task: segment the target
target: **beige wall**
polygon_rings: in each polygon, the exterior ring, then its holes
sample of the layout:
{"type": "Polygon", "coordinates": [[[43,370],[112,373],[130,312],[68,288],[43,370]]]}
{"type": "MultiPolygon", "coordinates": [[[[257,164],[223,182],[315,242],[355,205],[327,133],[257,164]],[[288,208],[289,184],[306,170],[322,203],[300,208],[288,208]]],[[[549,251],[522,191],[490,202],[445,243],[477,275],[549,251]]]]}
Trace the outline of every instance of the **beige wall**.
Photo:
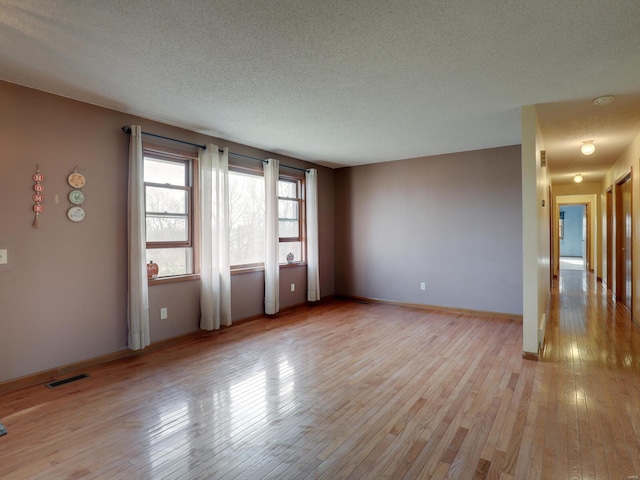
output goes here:
{"type": "Polygon", "coordinates": [[[540,151],[544,149],[544,144],[540,130],[535,106],[522,107],[521,117],[522,123],[522,186],[523,264],[523,351],[533,354],[537,354],[546,329],[546,316],[549,303],[551,282],[550,257],[550,206],[549,188],[550,184],[548,168],[540,165],[540,151]]]}
{"type": "MultiPolygon", "coordinates": [[[[607,189],[613,187],[614,218],[615,212],[616,182],[630,170],[632,171],[632,186],[633,240],[632,247],[633,269],[633,285],[632,308],[636,322],[639,317],[640,307],[640,203],[640,134],[638,134],[624,152],[617,160],[614,165],[607,173],[601,185],[602,211],[603,225],[606,225],[606,207],[605,198],[607,189]]],[[[610,239],[606,238],[606,226],[603,235],[603,274],[606,279],[606,243],[611,240],[614,246],[613,251],[613,285],[607,285],[615,293],[615,227],[614,231],[614,238],[610,239]]]]}
{"type": "MultiPolygon", "coordinates": [[[[119,129],[124,125],[141,124],[143,130],[201,144],[210,142],[243,154],[266,158],[272,154],[121,113],[6,83],[0,83],[0,248],[8,250],[9,264],[0,266],[0,382],[44,370],[114,352],[126,348],[127,256],[126,242],[128,137],[119,129]],[[77,164],[87,178],[85,210],[87,215],[83,222],[75,224],[66,219],[68,206],[66,177],[77,164]],[[45,176],[45,208],[39,229],[32,228],[32,176],[37,162],[45,176]]],[[[199,284],[198,280],[150,287],[150,316],[151,340],[155,342],[197,330],[199,317],[199,284]],[[160,307],[168,307],[169,319],[159,320],[160,307]]],[[[323,296],[334,294],[333,229],[333,170],[318,166],[319,175],[321,292],[323,296]]],[[[262,314],[264,292],[263,273],[232,275],[232,306],[234,320],[262,314]]],[[[281,308],[304,302],[306,291],[306,268],[295,267],[281,269],[281,308]],[[290,293],[290,283],[296,283],[296,292],[290,293]]],[[[296,166],[310,165],[294,159],[278,156],[284,163],[296,166]]]]}
{"type": "Polygon", "coordinates": [[[558,185],[554,184],[552,186],[552,192],[554,196],[579,195],[600,195],[601,189],[601,183],[581,183],[579,184],[573,183],[571,184],[562,184],[558,185]]]}
{"type": "Polygon", "coordinates": [[[402,302],[514,314],[522,314],[522,255],[520,157],[520,146],[513,146],[338,169],[335,178],[336,200],[336,294],[402,302]],[[426,291],[421,291],[420,282],[426,282],[426,291]]]}

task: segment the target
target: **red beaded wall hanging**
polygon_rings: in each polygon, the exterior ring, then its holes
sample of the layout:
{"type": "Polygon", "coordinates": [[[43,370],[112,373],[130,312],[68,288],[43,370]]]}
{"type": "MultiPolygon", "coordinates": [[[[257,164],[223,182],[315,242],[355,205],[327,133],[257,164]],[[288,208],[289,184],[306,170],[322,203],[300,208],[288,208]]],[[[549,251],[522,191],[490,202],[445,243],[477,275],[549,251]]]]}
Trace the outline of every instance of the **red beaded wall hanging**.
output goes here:
{"type": "Polygon", "coordinates": [[[40,172],[39,168],[39,164],[36,164],[36,173],[31,177],[35,183],[33,187],[35,192],[32,198],[35,203],[33,207],[33,211],[35,212],[35,217],[32,225],[35,229],[40,227],[40,222],[39,215],[43,212],[43,208],[44,196],[42,192],[44,191],[44,186],[41,184],[44,180],[44,176],[40,172]]]}

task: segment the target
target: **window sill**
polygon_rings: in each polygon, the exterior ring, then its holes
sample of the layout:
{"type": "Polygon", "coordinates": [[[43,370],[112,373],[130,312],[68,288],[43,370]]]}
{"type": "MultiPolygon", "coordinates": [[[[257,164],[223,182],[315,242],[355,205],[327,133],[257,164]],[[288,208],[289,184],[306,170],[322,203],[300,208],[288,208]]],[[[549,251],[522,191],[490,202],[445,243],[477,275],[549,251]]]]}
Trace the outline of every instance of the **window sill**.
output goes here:
{"type": "Polygon", "coordinates": [[[250,267],[242,268],[243,267],[232,269],[230,273],[233,275],[248,273],[263,271],[264,271],[264,267],[262,266],[254,266],[250,267]]]}
{"type": "MultiPolygon", "coordinates": [[[[231,270],[231,275],[234,275],[255,272],[264,271],[264,266],[252,266],[254,267],[240,268],[236,268],[231,270]]],[[[280,269],[287,268],[306,266],[306,262],[295,262],[291,263],[279,264],[280,269]]]]}
{"type": "Polygon", "coordinates": [[[200,274],[189,274],[187,275],[174,276],[166,277],[162,277],[154,279],[148,279],[148,285],[150,286],[171,283],[183,282],[188,281],[196,280],[200,279],[200,274]]]}
{"type": "Polygon", "coordinates": [[[280,268],[289,268],[301,266],[305,266],[307,265],[306,262],[291,262],[293,263],[280,264],[280,268]]]}

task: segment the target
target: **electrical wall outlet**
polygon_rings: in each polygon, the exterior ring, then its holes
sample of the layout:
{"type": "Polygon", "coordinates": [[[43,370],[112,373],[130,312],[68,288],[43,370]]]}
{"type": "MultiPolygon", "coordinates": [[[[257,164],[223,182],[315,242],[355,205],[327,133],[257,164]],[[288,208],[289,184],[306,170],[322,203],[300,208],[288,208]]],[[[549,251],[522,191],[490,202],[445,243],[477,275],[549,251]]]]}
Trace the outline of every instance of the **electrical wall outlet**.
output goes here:
{"type": "Polygon", "coordinates": [[[291,292],[295,292],[295,285],[293,282],[291,285],[291,292]]]}
{"type": "Polygon", "coordinates": [[[420,289],[423,291],[427,290],[426,289],[426,284],[425,282],[421,282],[420,285],[420,289]]]}
{"type": "Polygon", "coordinates": [[[160,311],[160,319],[163,320],[168,318],[168,313],[167,308],[161,308],[160,311]]]}
{"type": "Polygon", "coordinates": [[[0,249],[0,264],[3,265],[8,263],[8,256],[7,249],[0,249]]]}

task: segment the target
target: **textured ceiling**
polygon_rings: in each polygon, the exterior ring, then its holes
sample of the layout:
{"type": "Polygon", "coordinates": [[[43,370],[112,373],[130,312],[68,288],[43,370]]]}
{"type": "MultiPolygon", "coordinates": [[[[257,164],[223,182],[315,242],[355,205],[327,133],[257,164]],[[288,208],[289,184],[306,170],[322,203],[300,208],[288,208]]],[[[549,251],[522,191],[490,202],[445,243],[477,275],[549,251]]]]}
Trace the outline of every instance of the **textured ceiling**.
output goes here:
{"type": "MultiPolygon", "coordinates": [[[[544,103],[542,119],[550,125],[558,122],[555,114],[544,115],[545,107],[558,101],[571,108],[575,99],[587,104],[598,95],[613,94],[624,100],[640,92],[640,2],[636,0],[599,1],[593,0],[467,1],[309,0],[272,1],[46,0],[0,0],[0,79],[141,116],[267,150],[331,166],[353,165],[520,143],[520,106],[544,103]]],[[[555,127],[542,126],[554,139],[547,147],[550,161],[564,145],[554,135],[555,127]]],[[[582,137],[564,123],[563,132],[574,143],[582,137]]],[[[575,119],[566,111],[563,117],[569,123],[575,119]]],[[[598,136],[584,127],[582,133],[598,136]]]]}
{"type": "Polygon", "coordinates": [[[599,181],[614,162],[623,152],[633,138],[640,134],[640,95],[618,95],[610,105],[595,105],[591,99],[577,100],[538,105],[537,109],[547,155],[548,164],[553,174],[554,184],[572,183],[575,173],[581,173],[586,183],[599,181]],[[580,150],[584,142],[592,141],[597,148],[592,155],[584,156],[580,150]]]}

